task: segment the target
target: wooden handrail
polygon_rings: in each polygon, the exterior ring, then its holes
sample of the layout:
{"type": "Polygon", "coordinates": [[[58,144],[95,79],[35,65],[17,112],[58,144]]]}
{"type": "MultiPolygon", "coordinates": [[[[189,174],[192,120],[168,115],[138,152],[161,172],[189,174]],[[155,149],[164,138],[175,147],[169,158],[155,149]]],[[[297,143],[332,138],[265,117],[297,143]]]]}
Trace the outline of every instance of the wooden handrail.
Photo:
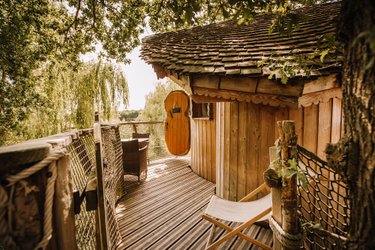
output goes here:
{"type": "Polygon", "coordinates": [[[129,121],[127,122],[121,122],[117,124],[120,125],[131,125],[146,124],[162,124],[165,122],[163,121],[129,121]]]}

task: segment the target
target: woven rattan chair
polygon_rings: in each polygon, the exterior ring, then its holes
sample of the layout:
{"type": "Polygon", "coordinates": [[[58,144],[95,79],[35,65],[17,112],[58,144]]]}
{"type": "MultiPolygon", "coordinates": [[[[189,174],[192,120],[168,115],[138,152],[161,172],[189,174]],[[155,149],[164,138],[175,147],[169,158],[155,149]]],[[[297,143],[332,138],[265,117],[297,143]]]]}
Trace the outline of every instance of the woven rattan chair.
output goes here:
{"type": "Polygon", "coordinates": [[[147,177],[147,149],[148,145],[140,145],[137,138],[133,140],[122,140],[123,158],[123,163],[124,173],[126,174],[137,175],[138,177],[138,181],[147,177]]]}
{"type": "Polygon", "coordinates": [[[237,235],[242,238],[264,249],[271,250],[271,248],[255,239],[254,239],[240,232],[246,228],[257,222],[268,220],[271,214],[272,200],[271,193],[255,201],[248,201],[264,189],[268,188],[265,183],[250,193],[238,202],[229,201],[220,198],[215,195],[211,197],[211,199],[202,217],[213,224],[207,242],[206,249],[214,249],[233,236],[237,235]],[[217,241],[212,243],[212,239],[214,238],[215,230],[217,226],[229,231],[217,241]],[[227,221],[243,223],[235,228],[232,228],[221,222],[218,219],[227,221]]]}

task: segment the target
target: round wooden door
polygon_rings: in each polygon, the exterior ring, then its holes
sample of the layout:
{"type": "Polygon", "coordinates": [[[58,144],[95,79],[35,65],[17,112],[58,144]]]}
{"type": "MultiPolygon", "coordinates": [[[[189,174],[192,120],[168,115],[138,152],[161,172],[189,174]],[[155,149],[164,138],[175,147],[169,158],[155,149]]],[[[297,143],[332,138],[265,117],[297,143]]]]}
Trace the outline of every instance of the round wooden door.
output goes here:
{"type": "Polygon", "coordinates": [[[167,147],[170,153],[174,155],[179,156],[185,155],[189,152],[190,148],[190,122],[188,114],[189,110],[189,97],[184,91],[178,90],[177,91],[173,91],[165,98],[164,103],[165,109],[167,113],[167,118],[165,124],[165,139],[167,147]]]}

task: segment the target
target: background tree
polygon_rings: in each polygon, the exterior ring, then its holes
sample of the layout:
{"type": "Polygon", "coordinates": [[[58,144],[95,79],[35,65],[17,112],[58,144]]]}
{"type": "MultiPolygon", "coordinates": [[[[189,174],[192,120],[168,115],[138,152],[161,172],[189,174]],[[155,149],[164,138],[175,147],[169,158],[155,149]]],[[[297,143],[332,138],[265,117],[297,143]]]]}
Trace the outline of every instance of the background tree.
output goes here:
{"type": "MultiPolygon", "coordinates": [[[[178,85],[169,80],[168,79],[165,83],[159,82],[156,83],[155,90],[147,95],[144,109],[140,115],[137,120],[142,121],[164,121],[166,118],[166,112],[164,106],[164,101],[167,96],[170,92],[174,90],[181,89],[178,85]]],[[[146,131],[150,133],[150,147],[151,151],[149,150],[150,159],[160,158],[169,154],[166,147],[165,141],[165,137],[164,126],[161,124],[157,124],[155,125],[146,125],[140,128],[141,130],[146,131]]]]}
{"type": "Polygon", "coordinates": [[[125,110],[119,113],[119,119],[122,121],[132,121],[136,120],[142,111],[143,110],[125,110]]]}
{"type": "Polygon", "coordinates": [[[119,68],[111,63],[100,61],[96,63],[94,62],[83,63],[72,69],[69,65],[62,63],[49,62],[34,72],[35,84],[41,106],[28,108],[28,119],[19,122],[17,130],[8,130],[7,136],[0,137],[0,143],[14,143],[20,140],[42,137],[47,135],[54,134],[73,128],[86,128],[92,126],[94,117],[93,116],[95,107],[102,111],[103,116],[108,120],[116,114],[121,102],[126,105],[128,102],[128,88],[125,77],[119,68]]]}

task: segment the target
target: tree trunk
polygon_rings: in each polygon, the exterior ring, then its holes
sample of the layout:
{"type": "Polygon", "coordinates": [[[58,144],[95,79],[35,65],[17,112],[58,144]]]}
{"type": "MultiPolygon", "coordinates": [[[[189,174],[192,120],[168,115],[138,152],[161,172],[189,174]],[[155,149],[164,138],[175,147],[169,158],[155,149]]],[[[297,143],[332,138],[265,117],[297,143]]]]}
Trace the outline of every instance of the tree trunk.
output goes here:
{"type": "Polygon", "coordinates": [[[340,150],[341,156],[341,163],[346,162],[341,168],[343,175],[347,177],[347,180],[350,187],[350,194],[351,216],[349,237],[350,241],[350,249],[375,249],[375,0],[343,0],[340,32],[339,36],[344,44],[344,63],[342,80],[345,135],[334,151],[340,150]]]}

